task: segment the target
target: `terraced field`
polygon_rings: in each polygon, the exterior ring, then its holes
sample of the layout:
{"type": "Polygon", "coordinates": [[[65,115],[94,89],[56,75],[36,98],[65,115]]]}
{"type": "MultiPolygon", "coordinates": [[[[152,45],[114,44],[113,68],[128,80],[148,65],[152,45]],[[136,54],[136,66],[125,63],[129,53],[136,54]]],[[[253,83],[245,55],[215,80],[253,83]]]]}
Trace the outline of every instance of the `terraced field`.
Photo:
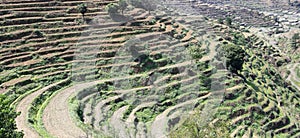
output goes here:
{"type": "Polygon", "coordinates": [[[85,17],[85,21],[95,19],[89,24],[80,24],[75,21],[81,19],[80,14],[72,13],[61,14],[67,10],[72,9],[81,1],[47,3],[43,2],[32,2],[26,1],[24,5],[21,1],[1,5],[10,13],[4,13],[5,19],[2,28],[4,32],[1,52],[4,80],[1,86],[9,93],[18,97],[14,103],[21,114],[17,119],[17,127],[24,131],[25,137],[51,136],[62,137],[68,137],[85,136],[86,134],[75,125],[68,109],[68,100],[71,95],[78,92],[77,97],[83,112],[83,123],[89,124],[98,131],[102,130],[106,133],[111,133],[111,129],[107,130],[103,124],[111,117],[121,117],[115,114],[113,110],[106,114],[113,106],[117,113],[117,109],[131,104],[130,110],[123,110],[130,113],[125,119],[134,126],[135,118],[140,119],[144,116],[135,117],[135,112],[139,113],[151,106],[157,105],[157,113],[143,120],[158,122],[151,119],[160,114],[166,121],[170,112],[179,108],[188,108],[192,109],[195,102],[191,102],[189,98],[199,95],[204,95],[199,99],[204,99],[207,92],[191,92],[194,96],[186,94],[181,96],[182,90],[178,90],[178,94],[172,95],[171,90],[174,85],[180,88],[181,83],[186,89],[190,89],[187,84],[197,88],[196,81],[198,76],[186,68],[193,63],[191,57],[187,56],[185,48],[190,45],[196,45],[198,41],[191,36],[192,32],[188,30],[182,34],[181,39],[175,39],[173,33],[177,31],[182,32],[182,27],[173,28],[171,18],[164,15],[160,17],[149,16],[147,12],[142,10],[127,11],[135,18],[128,26],[117,22],[109,21],[109,16],[102,7],[110,2],[95,2],[88,5],[89,10],[85,17]],[[146,56],[146,50],[154,65],[158,69],[153,70],[149,67],[138,68],[137,60],[127,61],[129,55],[122,55],[120,47],[130,42],[126,42],[128,35],[132,35],[151,47],[132,57],[146,56]],[[139,80],[141,84],[132,84],[125,90],[119,86],[119,80],[127,75],[127,81],[134,81],[139,80]],[[143,96],[145,100],[137,101],[121,98],[132,93],[150,93],[143,96]],[[109,86],[114,88],[104,90],[90,91],[85,89],[95,88],[98,83],[104,83],[104,88],[109,86]],[[149,74],[156,75],[163,78],[146,83],[149,74]],[[126,72],[120,72],[119,68],[134,68],[130,74],[126,72]],[[161,93],[168,90],[170,94],[166,97],[154,96],[161,93]],[[25,15],[27,10],[28,18],[22,14],[22,18],[15,17],[19,10],[25,15]],[[41,6],[41,10],[48,10],[44,15],[38,10],[31,7],[41,6]],[[153,20],[157,21],[145,27],[139,24],[148,23],[153,20]],[[182,103],[163,113],[165,109],[178,103],[182,103]],[[100,24],[92,23],[105,20],[100,24]],[[162,85],[152,89],[153,85],[162,85]],[[149,96],[153,96],[153,101],[149,100],[149,96]],[[177,57],[177,61],[170,60],[177,57]],[[18,8],[21,3],[23,8],[18,8]],[[161,25],[168,29],[160,28],[161,25]],[[119,72],[114,75],[114,70],[119,72]],[[55,17],[48,19],[50,15],[55,17]],[[174,95],[174,101],[170,101],[174,95]],[[78,88],[84,90],[82,93],[78,88]],[[117,102],[118,98],[123,100],[117,102]],[[188,73],[193,73],[191,77],[188,73]],[[103,114],[102,110],[107,110],[103,114]]]}
{"type": "MultiPolygon", "coordinates": [[[[203,125],[220,120],[227,120],[230,124],[228,131],[231,137],[300,137],[300,115],[299,70],[296,66],[290,67],[291,71],[288,80],[284,80],[277,69],[284,66],[290,58],[276,46],[257,35],[230,25],[222,24],[214,19],[224,15],[223,11],[216,11],[208,16],[207,11],[218,8],[200,4],[196,6],[188,1],[175,1],[160,2],[162,6],[158,6],[156,10],[149,11],[129,5],[122,15],[115,16],[105,10],[106,5],[119,2],[112,0],[95,0],[91,1],[73,0],[55,0],[51,1],[35,0],[7,0],[0,3],[0,94],[8,95],[11,99],[11,106],[21,113],[16,119],[17,130],[23,131],[25,137],[56,137],[60,138],[81,137],[89,137],[152,138],[169,137],[171,133],[178,131],[192,115],[201,110],[200,117],[195,119],[197,123],[203,125]],[[242,48],[245,52],[243,68],[238,75],[229,71],[223,61],[222,48],[228,44],[233,44],[242,48]],[[78,10],[78,5],[83,3],[87,4],[87,11],[83,16],[78,10]],[[290,80],[292,85],[288,84],[290,80]]],[[[255,17],[260,26],[272,25],[273,21],[263,22],[269,18],[255,17]]],[[[251,21],[240,19],[236,23],[243,22],[256,24],[251,21]]],[[[238,8],[236,14],[242,10],[238,8]]],[[[243,14],[248,15],[248,11],[243,14]]]]}

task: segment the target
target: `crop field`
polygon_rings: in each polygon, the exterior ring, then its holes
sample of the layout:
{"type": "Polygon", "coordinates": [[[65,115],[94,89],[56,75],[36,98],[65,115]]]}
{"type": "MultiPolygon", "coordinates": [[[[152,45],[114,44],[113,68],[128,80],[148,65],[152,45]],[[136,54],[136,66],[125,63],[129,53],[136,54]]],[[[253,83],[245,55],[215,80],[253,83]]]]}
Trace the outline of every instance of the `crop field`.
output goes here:
{"type": "Polygon", "coordinates": [[[95,0],[91,1],[75,0],[1,0],[0,8],[0,119],[3,124],[0,128],[0,137],[7,138],[14,137],[37,138],[41,137],[70,138],[86,137],[105,138],[162,138],[169,137],[173,138],[224,137],[287,137],[300,138],[300,66],[299,62],[300,40],[299,35],[300,13],[294,3],[289,9],[287,3],[258,0],[245,2],[198,0],[200,1],[188,1],[172,0],[168,1],[130,0],[95,0]]]}

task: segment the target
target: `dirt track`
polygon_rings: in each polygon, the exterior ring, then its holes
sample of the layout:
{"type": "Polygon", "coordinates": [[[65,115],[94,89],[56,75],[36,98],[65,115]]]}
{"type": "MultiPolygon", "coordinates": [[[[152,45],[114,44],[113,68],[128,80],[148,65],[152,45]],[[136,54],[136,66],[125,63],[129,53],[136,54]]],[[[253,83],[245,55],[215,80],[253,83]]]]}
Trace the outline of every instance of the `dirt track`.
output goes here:
{"type": "Polygon", "coordinates": [[[69,112],[68,105],[68,100],[71,95],[77,91],[90,87],[97,84],[97,82],[87,82],[89,83],[85,83],[72,86],[60,92],[50,101],[43,114],[43,122],[46,129],[51,135],[59,138],[84,137],[86,136],[85,132],[76,126],[75,122],[73,122],[72,118],[69,112]]]}
{"type": "Polygon", "coordinates": [[[27,96],[19,102],[16,108],[17,112],[21,112],[21,114],[16,118],[16,122],[18,130],[23,130],[25,135],[23,136],[26,138],[33,138],[40,137],[38,133],[30,127],[27,120],[28,110],[31,105],[31,104],[36,97],[41,94],[45,91],[52,87],[57,85],[66,81],[67,80],[62,80],[62,81],[52,84],[41,89],[27,96]]]}
{"type": "Polygon", "coordinates": [[[297,64],[289,65],[288,68],[290,70],[290,74],[288,78],[287,77],[288,82],[289,80],[293,86],[295,86],[300,92],[300,86],[295,83],[294,81],[296,81],[300,82],[300,80],[297,75],[296,71],[296,67],[300,65],[300,63],[295,63],[297,64]]]}

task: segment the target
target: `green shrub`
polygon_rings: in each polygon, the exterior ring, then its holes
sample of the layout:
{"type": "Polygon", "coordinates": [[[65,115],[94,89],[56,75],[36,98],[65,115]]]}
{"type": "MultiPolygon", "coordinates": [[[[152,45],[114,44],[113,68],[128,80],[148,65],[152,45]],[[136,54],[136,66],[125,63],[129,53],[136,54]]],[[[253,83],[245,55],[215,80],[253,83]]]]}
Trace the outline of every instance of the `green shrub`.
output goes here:
{"type": "Polygon", "coordinates": [[[222,18],[219,18],[218,21],[219,24],[223,24],[224,23],[222,18]]]}
{"type": "Polygon", "coordinates": [[[149,25],[153,25],[156,24],[157,21],[154,19],[153,19],[149,21],[149,25]]]}
{"type": "Polygon", "coordinates": [[[226,23],[226,25],[231,26],[232,24],[232,19],[230,17],[226,17],[225,21],[226,23]]]}
{"type": "Polygon", "coordinates": [[[119,5],[115,3],[111,3],[107,5],[106,8],[107,12],[110,14],[117,14],[119,9],[119,5]]]}
{"type": "Polygon", "coordinates": [[[41,31],[37,30],[34,30],[33,33],[39,37],[43,37],[44,35],[41,31]]]}
{"type": "Polygon", "coordinates": [[[201,59],[203,57],[205,50],[200,48],[202,47],[201,46],[192,44],[190,44],[190,46],[188,48],[189,53],[193,59],[201,59]]]}
{"type": "Polygon", "coordinates": [[[239,33],[232,33],[232,34],[234,37],[232,41],[234,44],[241,45],[246,45],[247,43],[246,39],[243,34],[239,33]]]}
{"type": "Polygon", "coordinates": [[[193,115],[185,120],[185,122],[176,129],[169,134],[169,137],[172,138],[229,138],[230,136],[229,129],[230,123],[227,121],[222,120],[218,120],[217,122],[210,124],[201,125],[196,122],[199,122],[201,118],[200,115],[200,113],[195,113],[197,114],[193,115]]]}
{"type": "Polygon", "coordinates": [[[136,112],[136,115],[139,121],[140,120],[142,122],[147,122],[152,120],[153,118],[153,113],[154,113],[152,109],[148,108],[143,109],[142,111],[136,112]]]}
{"type": "Polygon", "coordinates": [[[84,14],[87,12],[88,8],[87,10],[87,5],[85,4],[81,4],[77,6],[77,9],[82,15],[84,18],[84,14]]]}
{"type": "Polygon", "coordinates": [[[240,46],[235,45],[231,44],[227,44],[229,45],[223,45],[220,52],[221,56],[225,58],[224,60],[225,60],[227,68],[228,69],[233,73],[238,73],[238,71],[242,70],[243,66],[242,66],[244,62],[245,53],[244,49],[240,46]]]}
{"type": "Polygon", "coordinates": [[[6,96],[2,94],[0,94],[0,123],[1,121],[0,130],[0,137],[3,138],[21,138],[23,137],[23,133],[21,132],[17,132],[16,130],[17,128],[15,123],[15,119],[19,114],[15,112],[15,110],[10,106],[12,102],[9,97],[6,96]]]}

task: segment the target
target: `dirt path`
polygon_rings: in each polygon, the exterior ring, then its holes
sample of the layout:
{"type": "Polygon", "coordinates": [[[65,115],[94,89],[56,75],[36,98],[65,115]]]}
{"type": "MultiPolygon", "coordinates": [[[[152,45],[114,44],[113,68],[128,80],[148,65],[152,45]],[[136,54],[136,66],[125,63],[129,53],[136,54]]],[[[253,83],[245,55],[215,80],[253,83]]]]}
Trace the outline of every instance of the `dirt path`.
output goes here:
{"type": "Polygon", "coordinates": [[[27,116],[29,112],[28,111],[28,110],[31,105],[31,104],[36,97],[44,92],[50,88],[66,81],[67,81],[67,79],[56,83],[52,84],[41,89],[31,94],[30,94],[23,99],[19,102],[16,108],[17,112],[21,112],[21,114],[16,118],[16,122],[18,130],[23,130],[24,134],[25,134],[24,137],[27,138],[35,138],[40,137],[38,133],[32,128],[29,125],[28,119],[27,116]]]}
{"type": "Polygon", "coordinates": [[[93,81],[95,82],[91,82],[79,84],[72,86],[60,92],[54,97],[51,100],[48,105],[45,109],[43,115],[43,122],[46,129],[51,135],[60,138],[66,138],[85,137],[86,133],[82,130],[76,126],[75,122],[73,122],[72,118],[69,112],[68,105],[68,101],[69,97],[77,91],[79,91],[97,84],[97,82],[93,81]]]}
{"type": "Polygon", "coordinates": [[[204,38],[204,40],[209,40],[209,44],[205,45],[209,48],[209,53],[201,58],[200,61],[202,62],[206,61],[211,60],[215,57],[217,53],[216,48],[218,44],[218,43],[213,40],[207,37],[210,35],[205,35],[204,38]]]}
{"type": "Polygon", "coordinates": [[[295,86],[300,92],[300,86],[295,83],[294,81],[300,82],[300,79],[297,75],[296,69],[300,64],[300,63],[296,63],[294,64],[286,66],[288,67],[288,70],[290,70],[290,74],[287,79],[287,81],[290,81],[293,86],[295,86]]]}

